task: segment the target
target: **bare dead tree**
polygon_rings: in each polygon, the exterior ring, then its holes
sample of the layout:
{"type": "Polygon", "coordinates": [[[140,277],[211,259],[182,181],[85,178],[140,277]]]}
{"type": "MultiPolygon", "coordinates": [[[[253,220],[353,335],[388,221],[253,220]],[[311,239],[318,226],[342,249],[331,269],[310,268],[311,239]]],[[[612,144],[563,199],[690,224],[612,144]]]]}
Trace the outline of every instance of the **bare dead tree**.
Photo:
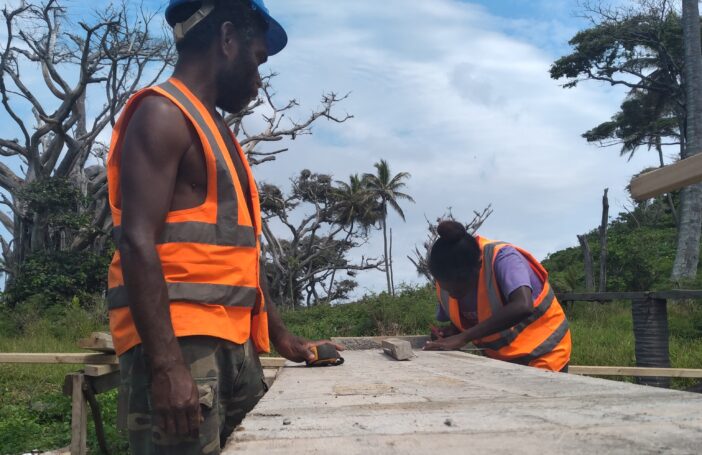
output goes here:
{"type": "Polygon", "coordinates": [[[55,237],[61,237],[59,249],[80,250],[105,237],[111,224],[106,196],[105,158],[108,146],[100,140],[102,133],[115,124],[117,115],[131,95],[139,89],[158,80],[175,57],[172,43],[153,14],[132,6],[126,1],[95,12],[92,20],[75,23],[59,0],[47,0],[40,3],[23,1],[14,10],[7,6],[3,9],[5,42],[0,45],[0,95],[3,109],[17,136],[0,138],[0,183],[2,202],[10,213],[2,213],[0,220],[12,237],[2,239],[4,270],[11,279],[18,266],[29,254],[48,248],[55,237]],[[53,180],[66,180],[92,202],[83,208],[93,218],[88,226],[77,230],[65,229],[55,233],[49,225],[47,214],[30,210],[20,194],[30,186],[53,180]],[[42,76],[39,83],[30,82],[38,75],[42,76]]]}
{"type": "Polygon", "coordinates": [[[605,189],[602,199],[602,215],[601,224],[599,229],[600,249],[600,264],[599,283],[598,288],[599,292],[606,292],[607,286],[606,280],[607,276],[607,231],[609,220],[609,212],[608,189],[605,189]]]}
{"type": "MultiPolygon", "coordinates": [[[[358,271],[377,269],[379,265],[375,259],[362,258],[358,263],[349,263],[345,255],[366,240],[358,235],[363,231],[362,227],[353,223],[338,223],[329,218],[331,207],[329,197],[303,193],[308,191],[312,174],[308,171],[303,171],[300,178],[293,179],[293,187],[289,196],[284,197],[278,188],[271,185],[262,185],[261,191],[267,200],[269,210],[263,220],[267,269],[272,289],[283,304],[293,307],[303,300],[309,305],[313,302],[329,302],[343,298],[355,287],[355,280],[337,281],[338,272],[344,271],[351,275],[358,271]],[[295,209],[303,203],[312,204],[314,209],[300,220],[294,217],[295,209]],[[270,227],[271,222],[282,224],[291,237],[278,238],[270,227]],[[281,283],[286,283],[284,292],[281,283]]],[[[311,135],[314,124],[320,120],[343,124],[354,117],[348,114],[338,115],[334,112],[338,105],[347,99],[349,94],[341,96],[333,92],[322,95],[320,106],[301,121],[294,119],[294,111],[301,106],[295,98],[284,104],[279,104],[271,82],[278,74],[270,73],[262,78],[262,95],[239,114],[224,114],[225,120],[237,137],[252,166],[273,161],[281,154],[290,150],[285,147],[272,150],[263,150],[265,144],[294,140],[301,136],[311,135]],[[257,132],[247,131],[245,119],[260,112],[264,121],[264,128],[257,132]]],[[[315,176],[323,179],[314,185],[326,186],[325,191],[332,191],[331,176],[315,176]]]]}
{"type": "Polygon", "coordinates": [[[578,235],[577,237],[582,249],[583,255],[584,264],[585,284],[586,292],[592,292],[595,290],[594,279],[594,272],[592,255],[586,235],[578,235]]]}
{"type": "Polygon", "coordinates": [[[293,308],[304,302],[307,306],[322,302],[330,302],[344,298],[355,288],[355,281],[348,279],[339,281],[335,278],[338,272],[344,271],[352,278],[359,271],[378,269],[382,266],[382,260],[363,257],[357,261],[351,261],[348,256],[351,251],[367,242],[367,229],[354,220],[342,219],[336,216],[337,206],[340,202],[334,189],[331,176],[312,173],[304,169],[299,176],[293,179],[291,192],[286,195],[274,185],[262,185],[261,204],[264,215],[263,231],[266,242],[264,251],[271,292],[283,305],[293,308]],[[271,225],[282,227],[286,235],[274,235],[271,225]]]}
{"type": "MultiPolygon", "coordinates": [[[[575,52],[556,61],[551,70],[551,78],[568,80],[563,87],[572,88],[585,81],[596,81],[627,88],[629,92],[620,113],[584,135],[591,140],[607,139],[602,145],[622,143],[622,154],[632,154],[640,147],[659,150],[659,145],[678,145],[681,160],[698,153],[699,127],[690,127],[698,118],[702,99],[699,88],[701,66],[699,6],[696,1],[640,0],[610,7],[602,0],[580,2],[585,17],[591,22],[591,27],[576,34],[570,42],[575,52]]],[[[680,191],[678,207],[671,206],[678,227],[677,248],[671,278],[677,285],[696,276],[699,261],[700,235],[702,224],[702,185],[691,185],[680,191]]]]}
{"type": "MultiPolygon", "coordinates": [[[[438,238],[438,234],[437,230],[440,222],[446,220],[456,220],[450,207],[446,214],[439,218],[433,223],[427,219],[428,231],[427,237],[421,247],[416,246],[412,256],[406,256],[412,262],[420,276],[424,276],[428,282],[433,283],[434,281],[429,268],[429,258],[432,246],[438,238]]],[[[474,211],[474,216],[472,220],[464,225],[469,234],[473,235],[478,231],[493,212],[491,203],[482,212],[474,211]]]]}
{"type": "Polygon", "coordinates": [[[335,115],[333,111],[339,104],[347,99],[349,94],[341,96],[333,92],[323,94],[321,101],[321,106],[310,114],[302,121],[295,121],[290,114],[301,105],[296,99],[291,99],[285,105],[278,104],[275,98],[276,94],[272,86],[272,81],[278,74],[271,73],[262,78],[263,85],[262,89],[263,95],[251,103],[245,110],[238,114],[225,114],[225,120],[238,138],[252,165],[256,165],[275,160],[276,156],[289,150],[285,148],[269,151],[260,150],[260,146],[267,143],[278,142],[288,139],[294,140],[300,136],[312,134],[312,128],[314,123],[321,119],[341,124],[353,118],[349,113],[342,116],[335,115]],[[265,128],[261,131],[254,133],[246,130],[244,123],[245,118],[261,110],[265,111],[263,118],[265,122],[265,128]]]}
{"type": "Polygon", "coordinates": [[[395,292],[394,271],[393,258],[392,252],[393,248],[393,233],[392,229],[389,229],[389,250],[388,252],[389,256],[389,260],[388,265],[390,269],[390,280],[392,293],[393,297],[395,292]]]}
{"type": "MultiPolygon", "coordinates": [[[[95,12],[92,18],[75,23],[68,9],[59,0],[23,1],[15,8],[6,7],[3,11],[5,29],[0,49],[0,95],[3,109],[13,124],[13,134],[0,140],[0,203],[7,207],[7,212],[0,211],[0,221],[10,234],[0,240],[4,257],[2,268],[7,274],[10,282],[24,259],[33,253],[53,248],[63,251],[102,250],[112,225],[107,198],[106,158],[109,145],[104,140],[130,96],[140,89],[158,82],[175,62],[176,54],[171,38],[156,15],[126,1],[95,12]],[[39,194],[55,182],[65,182],[79,192],[81,201],[76,208],[90,221],[78,227],[55,226],[45,203],[40,211],[22,196],[27,193],[39,194]],[[41,77],[38,82],[32,78],[40,73],[41,77]]],[[[335,110],[348,96],[329,93],[322,96],[321,105],[301,121],[295,119],[300,103],[293,99],[282,105],[278,104],[271,82],[275,74],[264,77],[262,95],[240,114],[224,116],[254,165],[269,162],[288,149],[268,150],[262,145],[289,140],[312,133],[313,124],[322,118],[340,124],[352,119],[352,115],[336,115],[335,110]],[[243,118],[263,113],[265,127],[259,132],[247,131],[243,118]]],[[[318,271],[313,258],[306,265],[307,283],[313,283],[309,290],[314,297],[333,299],[344,293],[343,288],[351,283],[336,284],[336,274],[318,271]]],[[[310,220],[297,234],[303,237],[309,233],[314,246],[321,220],[310,220]]],[[[285,241],[276,239],[266,225],[266,251],[277,252],[285,241]]],[[[353,268],[364,270],[374,265],[372,260],[363,259],[359,264],[337,267],[351,273],[353,268]]],[[[359,242],[351,235],[345,242],[359,242]]]]}

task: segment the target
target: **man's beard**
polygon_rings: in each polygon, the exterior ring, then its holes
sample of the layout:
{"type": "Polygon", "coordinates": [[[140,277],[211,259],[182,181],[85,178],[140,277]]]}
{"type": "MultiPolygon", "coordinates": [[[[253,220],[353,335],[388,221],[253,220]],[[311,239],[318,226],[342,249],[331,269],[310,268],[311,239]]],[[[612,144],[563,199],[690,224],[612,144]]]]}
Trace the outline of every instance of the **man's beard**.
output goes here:
{"type": "MultiPolygon", "coordinates": [[[[238,114],[244,111],[257,94],[253,92],[255,74],[247,75],[244,69],[248,67],[240,57],[228,69],[221,71],[217,79],[219,97],[217,101],[217,106],[230,114],[238,114]]],[[[257,71],[256,63],[251,63],[255,69],[257,71]]]]}

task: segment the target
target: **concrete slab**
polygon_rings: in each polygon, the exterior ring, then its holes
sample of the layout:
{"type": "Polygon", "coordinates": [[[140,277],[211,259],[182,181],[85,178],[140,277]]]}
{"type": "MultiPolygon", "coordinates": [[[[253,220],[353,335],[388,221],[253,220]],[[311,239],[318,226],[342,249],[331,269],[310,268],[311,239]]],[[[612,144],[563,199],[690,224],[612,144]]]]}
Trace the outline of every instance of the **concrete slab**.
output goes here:
{"type": "Polygon", "coordinates": [[[396,339],[408,341],[413,349],[420,349],[430,340],[429,336],[416,335],[414,336],[386,336],[364,337],[335,337],[331,338],[332,342],[341,344],[348,350],[357,350],[380,349],[382,348],[382,341],[389,339],[396,339]]]}
{"type": "Polygon", "coordinates": [[[396,362],[378,350],[345,352],[346,363],[339,367],[312,369],[290,365],[281,371],[270,391],[244,421],[223,452],[227,454],[423,454],[444,450],[454,450],[458,453],[586,453],[651,453],[696,454],[702,451],[702,396],[586,377],[541,371],[458,352],[414,352],[418,356],[411,362],[396,362]]]}

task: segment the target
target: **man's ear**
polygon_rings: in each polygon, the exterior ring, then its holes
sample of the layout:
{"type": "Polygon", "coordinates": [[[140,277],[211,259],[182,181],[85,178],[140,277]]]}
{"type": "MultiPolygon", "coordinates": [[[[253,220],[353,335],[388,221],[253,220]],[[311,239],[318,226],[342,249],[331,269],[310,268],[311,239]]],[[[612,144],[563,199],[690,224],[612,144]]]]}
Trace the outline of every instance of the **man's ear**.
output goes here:
{"type": "Polygon", "coordinates": [[[220,29],[220,48],[224,56],[228,59],[232,60],[236,58],[239,52],[240,47],[239,42],[239,38],[234,25],[230,22],[224,22],[220,29]]]}

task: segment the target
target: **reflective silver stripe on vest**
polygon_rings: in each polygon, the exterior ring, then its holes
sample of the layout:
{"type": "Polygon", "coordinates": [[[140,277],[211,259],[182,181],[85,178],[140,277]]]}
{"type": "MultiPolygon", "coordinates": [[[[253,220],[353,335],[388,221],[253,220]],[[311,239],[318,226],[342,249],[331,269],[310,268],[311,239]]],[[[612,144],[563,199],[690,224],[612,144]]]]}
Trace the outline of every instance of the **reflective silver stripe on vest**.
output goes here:
{"type": "Polygon", "coordinates": [[[549,353],[561,342],[568,332],[569,328],[568,322],[565,318],[558,328],[540,345],[533,350],[530,354],[520,357],[508,360],[509,362],[516,363],[523,365],[527,365],[532,361],[549,353]]]}
{"type": "MultiPolygon", "coordinates": [[[[506,244],[505,242],[494,242],[486,245],[483,249],[483,256],[486,284],[490,302],[491,309],[493,313],[500,309],[503,305],[493,279],[493,259],[495,247],[506,244]]],[[[440,302],[449,318],[451,317],[450,306],[450,296],[448,292],[442,289],[440,302]]],[[[459,302],[459,316],[461,314],[459,302]]],[[[479,302],[475,303],[479,306],[479,302]]]]}
{"type": "MultiPolygon", "coordinates": [[[[213,131],[191,100],[177,87],[169,81],[158,86],[178,101],[191,116],[208,141],[215,157],[217,180],[217,199],[218,203],[216,224],[195,222],[175,223],[167,223],[158,243],[172,243],[176,242],[201,243],[224,246],[256,247],[256,236],[254,228],[250,226],[239,226],[238,221],[238,204],[237,195],[233,182],[239,176],[233,176],[226,165],[224,152],[216,139],[221,135],[219,131],[213,131]]],[[[121,229],[117,228],[113,232],[113,236],[118,246],[121,235],[121,229]]]]}
{"type": "Polygon", "coordinates": [[[512,343],[527,327],[545,314],[550,308],[555,300],[555,296],[552,289],[547,281],[544,285],[548,287],[548,292],[540,304],[534,308],[532,315],[513,327],[500,333],[500,338],[496,341],[484,343],[476,343],[476,346],[481,348],[493,350],[498,350],[512,343]]]}
{"type": "MultiPolygon", "coordinates": [[[[236,225],[235,226],[218,224],[217,225],[197,222],[186,222],[184,223],[168,223],[164,225],[163,231],[155,243],[158,245],[172,243],[193,243],[210,244],[220,246],[225,246],[256,247],[256,235],[253,227],[236,225]]],[[[122,227],[118,226],[113,229],[113,238],[115,245],[119,247],[122,235],[122,227]]]]}
{"type": "Polygon", "coordinates": [[[490,243],[484,246],[483,251],[483,256],[486,284],[491,310],[493,314],[500,310],[503,306],[503,302],[500,296],[500,294],[495,281],[493,278],[494,271],[493,266],[495,248],[498,246],[505,245],[505,242],[493,242],[495,243],[490,243]]]}
{"type": "MultiPolygon", "coordinates": [[[[195,283],[166,283],[170,301],[211,304],[233,307],[240,307],[253,308],[257,300],[257,288],[195,283]]],[[[110,289],[107,294],[108,300],[108,309],[111,310],[129,306],[129,299],[127,291],[123,285],[115,288],[110,289]]]]}
{"type": "Polygon", "coordinates": [[[451,317],[450,304],[450,294],[446,291],[442,289],[440,289],[440,298],[439,300],[442,307],[445,313],[449,318],[451,317]]]}
{"type": "MultiPolygon", "coordinates": [[[[219,145],[217,138],[221,133],[210,128],[205,119],[195,105],[178,87],[169,81],[158,86],[181,104],[204,135],[214,155],[216,165],[217,193],[217,215],[215,224],[195,222],[167,223],[158,243],[198,243],[222,246],[234,246],[256,248],[257,244],[255,229],[249,226],[240,226],[238,222],[238,198],[234,185],[234,179],[239,177],[231,174],[225,160],[224,152],[219,145]]],[[[257,304],[258,290],[254,288],[195,283],[167,283],[169,301],[180,301],[228,306],[253,307],[257,304]]],[[[107,294],[108,308],[113,309],[128,306],[128,299],[126,290],[123,286],[110,289],[107,294]]],[[[122,232],[121,228],[115,228],[113,234],[118,247],[122,232]]]]}

